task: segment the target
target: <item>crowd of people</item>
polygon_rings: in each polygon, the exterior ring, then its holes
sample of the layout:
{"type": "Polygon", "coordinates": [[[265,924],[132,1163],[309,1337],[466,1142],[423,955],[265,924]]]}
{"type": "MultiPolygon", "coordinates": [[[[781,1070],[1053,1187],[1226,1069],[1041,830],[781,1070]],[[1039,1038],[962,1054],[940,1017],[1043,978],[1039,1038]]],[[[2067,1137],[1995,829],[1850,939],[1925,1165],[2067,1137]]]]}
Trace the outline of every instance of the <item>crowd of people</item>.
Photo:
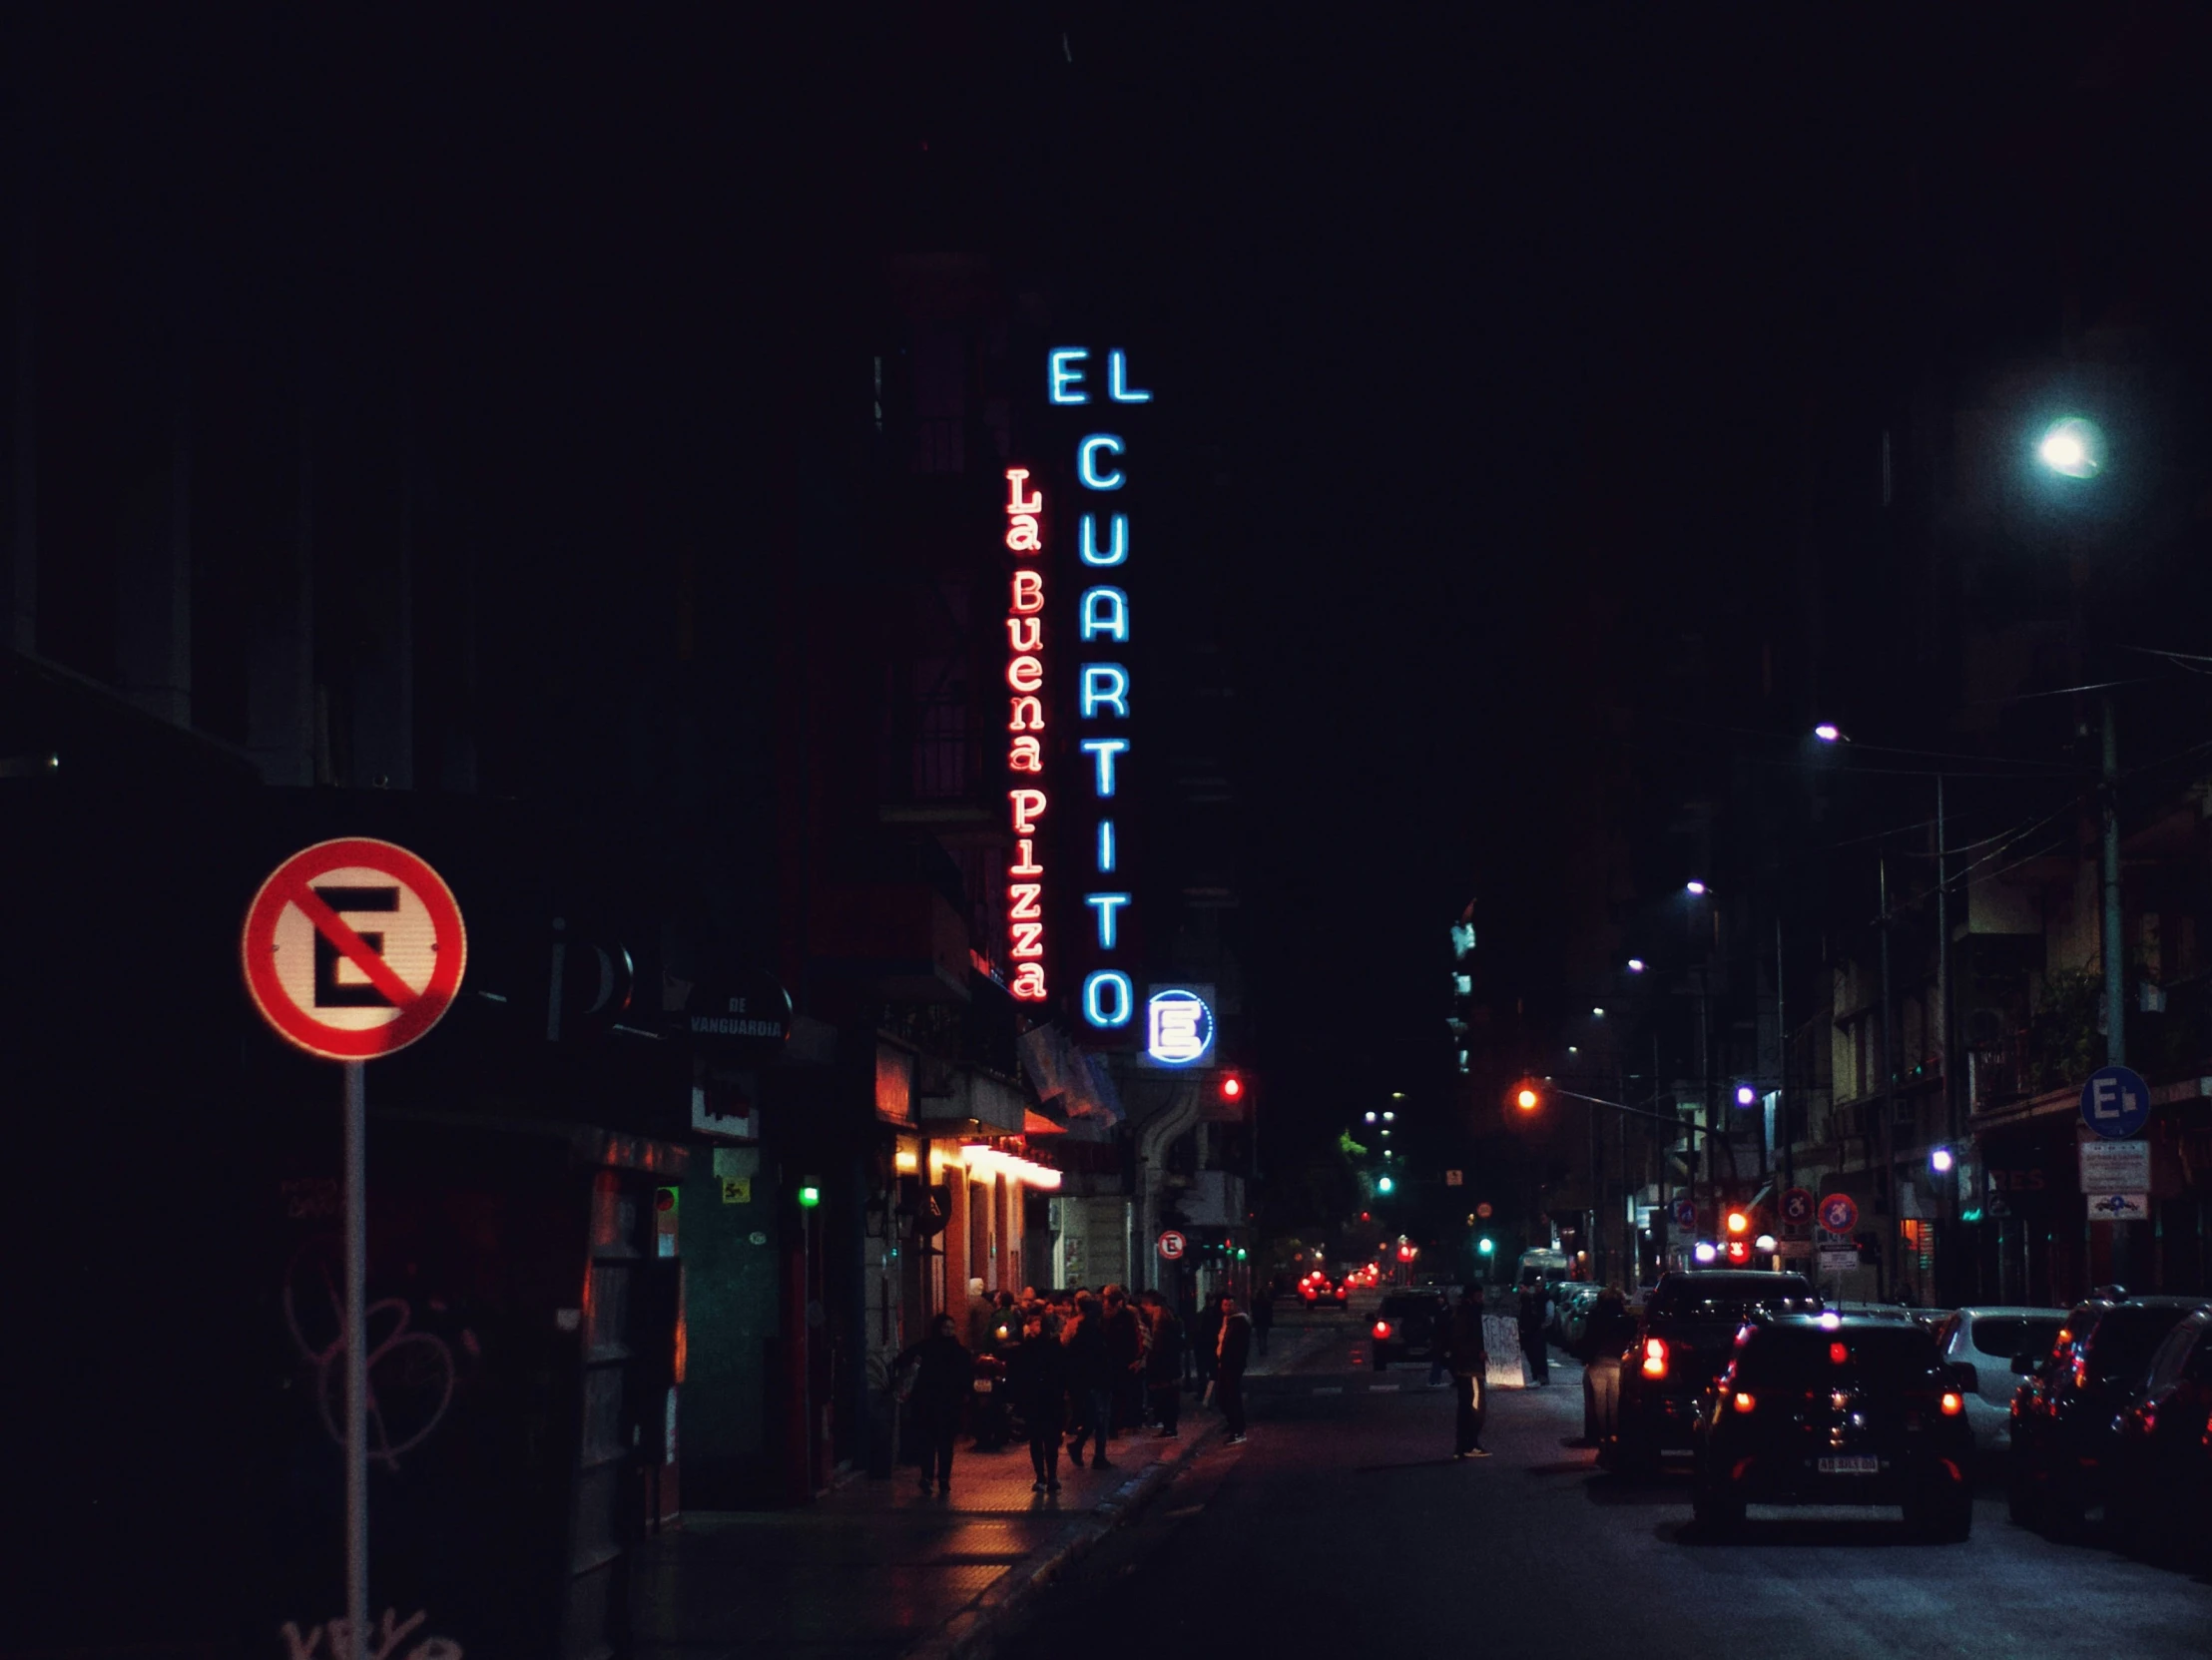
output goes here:
{"type": "Polygon", "coordinates": [[[1056,1492],[1063,1447],[1076,1467],[1112,1468],[1111,1443],[1131,1434],[1179,1435],[1186,1389],[1219,1406],[1232,1444],[1246,1439],[1242,1380],[1254,1348],[1255,1321],[1227,1292],[1199,1306],[1188,1321],[1155,1289],[1131,1296],[1119,1285],[1099,1290],[998,1292],[985,1311],[974,1349],[962,1342],[952,1315],[935,1316],[928,1336],[899,1356],[893,1367],[894,1386],[910,1405],[921,1448],[923,1494],[948,1493],[955,1442],[975,1385],[978,1348],[1003,1363],[1005,1393],[1027,1439],[1038,1493],[1056,1492]]]}

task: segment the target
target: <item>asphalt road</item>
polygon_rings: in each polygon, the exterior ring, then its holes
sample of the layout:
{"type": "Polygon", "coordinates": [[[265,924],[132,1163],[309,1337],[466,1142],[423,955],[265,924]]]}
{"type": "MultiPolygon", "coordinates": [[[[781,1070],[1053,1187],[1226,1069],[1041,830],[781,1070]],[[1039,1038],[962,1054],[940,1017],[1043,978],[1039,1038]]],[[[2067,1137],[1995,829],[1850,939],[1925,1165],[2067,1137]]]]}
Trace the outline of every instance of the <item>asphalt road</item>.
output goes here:
{"type": "Polygon", "coordinates": [[[1984,1489],[1968,1543],[1940,1546],[1908,1541],[1894,1511],[1755,1509],[1741,1539],[1708,1543],[1690,1524],[1686,1471],[1634,1485],[1595,1469],[1592,1452],[1569,1444],[1581,1429],[1579,1372],[1555,1366],[1551,1388],[1497,1392],[1485,1441],[1496,1456],[1460,1464],[1449,1458],[1452,1410],[1448,1390],[1428,1391],[1423,1370],[1393,1368],[1379,1379],[1350,1364],[1355,1324],[1347,1320],[1345,1346],[1256,1390],[1248,1444],[1211,1449],[1139,1519],[1117,1533],[999,1639],[995,1654],[1053,1660],[1275,1655],[1631,1653],[1643,1660],[1805,1656],[1828,1660],[1902,1660],[1915,1656],[2199,1658],[2212,1651],[2212,1583],[2087,1544],[2060,1544],[2008,1523],[2000,1493],[1984,1489]]]}

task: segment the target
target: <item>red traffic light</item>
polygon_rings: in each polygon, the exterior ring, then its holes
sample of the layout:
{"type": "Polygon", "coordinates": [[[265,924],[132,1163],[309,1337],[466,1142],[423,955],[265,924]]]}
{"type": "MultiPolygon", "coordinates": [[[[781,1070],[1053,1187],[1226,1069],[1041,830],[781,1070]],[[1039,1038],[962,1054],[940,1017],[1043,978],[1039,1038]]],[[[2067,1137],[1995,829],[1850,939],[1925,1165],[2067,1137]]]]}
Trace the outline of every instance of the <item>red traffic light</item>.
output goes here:
{"type": "Polygon", "coordinates": [[[1731,1208],[1725,1215],[1726,1231],[1731,1235],[1746,1235],[1750,1228],[1750,1217],[1744,1210],[1731,1208]]]}
{"type": "Polygon", "coordinates": [[[1541,1095],[1532,1082],[1525,1082],[1517,1087],[1514,1096],[1514,1104],[1520,1111],[1529,1112],[1536,1110],[1541,1103],[1541,1095]]]}
{"type": "Polygon", "coordinates": [[[1743,1265],[1751,1260],[1751,1245],[1742,1239],[1732,1239],[1726,1243],[1725,1253],[1727,1261],[1733,1265],[1743,1265]]]}
{"type": "Polygon", "coordinates": [[[1239,1099],[1244,1092],[1245,1086],[1240,1076],[1234,1073],[1227,1073],[1220,1079],[1219,1092],[1222,1098],[1229,1100],[1239,1099]]]}

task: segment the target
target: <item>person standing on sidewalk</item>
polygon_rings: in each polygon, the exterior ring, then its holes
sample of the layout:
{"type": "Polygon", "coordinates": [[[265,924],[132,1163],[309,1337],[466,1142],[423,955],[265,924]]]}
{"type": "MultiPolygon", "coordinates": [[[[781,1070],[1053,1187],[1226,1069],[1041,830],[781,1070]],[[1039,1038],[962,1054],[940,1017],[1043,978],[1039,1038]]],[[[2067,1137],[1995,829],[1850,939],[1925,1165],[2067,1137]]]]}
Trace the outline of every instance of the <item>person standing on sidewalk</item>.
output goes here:
{"type": "Polygon", "coordinates": [[[1549,1317],[1549,1299],[1545,1287],[1531,1271],[1525,1277],[1519,1293],[1517,1313],[1517,1327],[1531,1384],[1548,1385],[1548,1349],[1545,1330],[1549,1317]]]}
{"type": "Polygon", "coordinates": [[[1163,1439],[1179,1434],[1179,1412],[1185,1360],[1186,1338],[1182,1322],[1157,1290],[1148,1290],[1140,1295],[1151,1324],[1151,1340],[1145,1360],[1145,1380],[1163,1439]]]}
{"type": "Polygon", "coordinates": [[[1093,1440],[1093,1468],[1111,1468],[1108,1453],[1112,1406],[1113,1374],[1102,1313],[1096,1300],[1086,1295],[1078,1297],[1076,1318],[1064,1337],[1069,1361],[1069,1383],[1081,1411],[1071,1457],[1075,1467],[1083,1467],[1085,1438],[1093,1440]]]}
{"type": "Polygon", "coordinates": [[[1104,1336],[1111,1369],[1112,1418],[1111,1432],[1116,1436],[1141,1422],[1144,1398],[1144,1330],[1139,1315],[1120,1286],[1109,1286],[1104,1293],[1104,1336]]]}
{"type": "Polygon", "coordinates": [[[1441,1320],[1441,1354],[1450,1372],[1457,1394],[1454,1458],[1486,1457],[1491,1455],[1478,1444],[1486,1416],[1487,1361],[1483,1322],[1483,1287],[1476,1282],[1463,1286],[1458,1303],[1441,1320]]]}
{"type": "Polygon", "coordinates": [[[1242,1443],[1246,1438],[1246,1419],[1242,1391],[1242,1380],[1250,1359],[1252,1325],[1249,1317],[1237,1309],[1234,1295],[1224,1292],[1217,1301],[1222,1315],[1218,1341],[1216,1389],[1228,1432],[1228,1444],[1242,1443]]]}
{"type": "Polygon", "coordinates": [[[1022,1338],[1008,1362],[1008,1381],[1012,1399],[1025,1424],[1034,1475],[1033,1491],[1056,1492],[1060,1487],[1058,1472],[1068,1382],[1068,1355],[1058,1340],[1046,1333],[1042,1308],[1031,1311],[1025,1319],[1022,1338]]]}
{"type": "Polygon", "coordinates": [[[930,1335],[897,1357],[896,1368],[912,1364],[916,1369],[911,1400],[923,1441],[922,1493],[928,1497],[935,1487],[948,1494],[954,1446],[963,1410],[972,1392],[974,1362],[971,1352],[957,1340],[953,1316],[941,1313],[932,1320],[930,1335]]]}
{"type": "Polygon", "coordinates": [[[1264,1277],[1253,1296],[1252,1319],[1256,1351],[1261,1358],[1267,1357],[1274,1317],[1274,1299],[1272,1283],[1264,1277]]]}

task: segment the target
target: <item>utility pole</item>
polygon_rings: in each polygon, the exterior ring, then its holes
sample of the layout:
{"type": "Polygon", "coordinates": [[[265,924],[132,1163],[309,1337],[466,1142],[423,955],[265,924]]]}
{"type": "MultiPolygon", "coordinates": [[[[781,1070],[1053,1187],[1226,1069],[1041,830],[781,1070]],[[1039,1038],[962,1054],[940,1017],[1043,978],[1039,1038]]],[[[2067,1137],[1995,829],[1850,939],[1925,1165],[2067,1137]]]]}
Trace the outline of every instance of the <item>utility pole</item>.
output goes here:
{"type": "Polygon", "coordinates": [[[1944,1237],[1938,1242],[1941,1253],[1936,1266],[1937,1289],[1940,1301],[1958,1301],[1960,1278],[1954,1258],[1963,1245],[1959,1236],[1962,1202],[1960,1152],[1961,1131],[1955,1060],[1956,1055],[1953,988],[1951,977],[1951,931],[1948,913],[1946,824],[1943,776],[1939,772],[1936,779],[1936,902],[1938,944],[1937,989],[1942,1013],[1939,1029],[1945,1136],[1953,1160],[1944,1212],[1944,1237]]]}
{"type": "Polygon", "coordinates": [[[2115,717],[2112,697],[2107,692],[2102,699],[2100,800],[2102,827],[2102,956],[2106,1019],[2106,1064],[2116,1066],[2125,1064],[2124,1021],[2125,968],[2122,935],[2120,846],[2116,800],[2118,768],[2115,717]]]}
{"type": "Polygon", "coordinates": [[[1887,876],[1887,851],[1879,858],[1880,910],[1880,960],[1884,1087],[1881,1109],[1882,1123],[1878,1144],[1882,1167],[1877,1191],[1882,1200],[1881,1211],[1886,1219],[1878,1255],[1878,1298],[1887,1300],[1898,1215],[1895,1148],[1896,1090],[1897,1072],[1891,970],[1891,916],[1887,876]]]}

